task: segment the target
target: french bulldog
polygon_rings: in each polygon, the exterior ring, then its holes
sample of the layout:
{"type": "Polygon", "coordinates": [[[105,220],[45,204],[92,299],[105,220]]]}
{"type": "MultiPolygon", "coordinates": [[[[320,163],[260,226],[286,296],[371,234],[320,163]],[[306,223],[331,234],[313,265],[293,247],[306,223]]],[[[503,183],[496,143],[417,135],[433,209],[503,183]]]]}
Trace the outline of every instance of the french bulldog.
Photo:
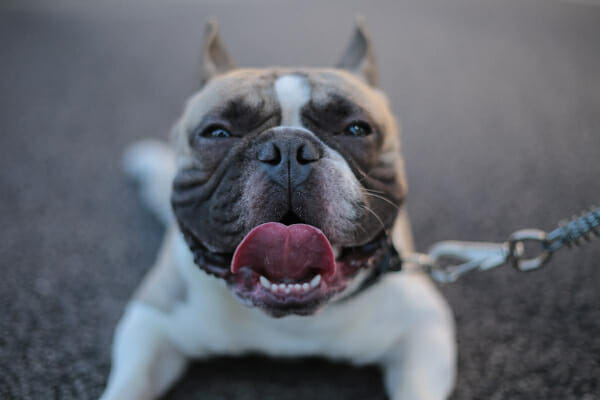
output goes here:
{"type": "Polygon", "coordinates": [[[208,22],[203,58],[203,87],[189,99],[173,130],[173,145],[145,141],[133,146],[125,156],[125,169],[139,181],[143,201],[168,227],[158,258],[130,301],[115,332],[110,376],[102,400],[130,400],[157,399],[166,392],[184,372],[188,360],[220,355],[240,355],[251,352],[280,357],[322,356],[359,365],[376,364],[382,367],[386,390],[392,400],[436,400],[448,398],[454,385],[456,356],[453,317],[447,304],[424,273],[377,274],[378,265],[390,251],[389,243],[401,254],[412,251],[411,233],[404,205],[406,186],[397,125],[378,83],[372,44],[359,18],[352,39],[336,68],[285,68],[237,69],[220,41],[216,21],[208,22]]]}

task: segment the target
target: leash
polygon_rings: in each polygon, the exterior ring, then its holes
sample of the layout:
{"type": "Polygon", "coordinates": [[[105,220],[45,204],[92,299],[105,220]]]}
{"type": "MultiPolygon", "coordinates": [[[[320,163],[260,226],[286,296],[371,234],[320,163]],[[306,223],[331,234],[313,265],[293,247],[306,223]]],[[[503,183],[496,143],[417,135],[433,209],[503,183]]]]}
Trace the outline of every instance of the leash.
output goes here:
{"type": "Polygon", "coordinates": [[[380,280],[386,273],[403,271],[408,272],[425,272],[437,283],[451,283],[457,281],[460,277],[473,271],[486,271],[510,263],[517,271],[524,272],[537,270],[547,264],[555,252],[565,247],[571,248],[590,241],[595,236],[600,238],[600,207],[592,207],[589,211],[582,213],[581,216],[559,222],[558,227],[549,233],[539,229],[524,229],[513,232],[505,242],[443,241],[435,243],[427,253],[411,253],[401,256],[392,244],[389,232],[382,239],[382,247],[372,261],[372,272],[359,286],[355,291],[337,301],[342,302],[353,298],[380,280]]]}
{"type": "Polygon", "coordinates": [[[454,241],[444,241],[436,243],[425,253],[410,253],[401,258],[392,246],[393,254],[387,257],[396,258],[402,262],[397,262],[383,272],[404,270],[409,271],[421,270],[429,274],[435,282],[444,283],[454,282],[464,275],[473,271],[486,271],[510,263],[517,271],[524,272],[537,270],[548,263],[554,253],[565,247],[571,248],[590,241],[594,236],[600,237],[600,207],[593,207],[588,211],[583,213],[579,216],[560,222],[557,228],[548,233],[538,229],[527,229],[519,230],[511,234],[506,241],[501,243],[489,242],[454,241]]]}

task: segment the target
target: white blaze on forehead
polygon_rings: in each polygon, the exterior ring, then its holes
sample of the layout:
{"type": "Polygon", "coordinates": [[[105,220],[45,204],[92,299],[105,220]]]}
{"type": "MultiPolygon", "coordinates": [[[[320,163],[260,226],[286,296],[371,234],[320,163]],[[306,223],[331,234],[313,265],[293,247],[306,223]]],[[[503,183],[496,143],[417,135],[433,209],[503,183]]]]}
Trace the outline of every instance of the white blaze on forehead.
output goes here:
{"type": "Polygon", "coordinates": [[[275,92],[280,105],[282,118],[281,125],[286,126],[302,126],[300,115],[300,110],[310,99],[311,89],[305,77],[298,75],[285,75],[278,78],[274,84],[275,92]]]}

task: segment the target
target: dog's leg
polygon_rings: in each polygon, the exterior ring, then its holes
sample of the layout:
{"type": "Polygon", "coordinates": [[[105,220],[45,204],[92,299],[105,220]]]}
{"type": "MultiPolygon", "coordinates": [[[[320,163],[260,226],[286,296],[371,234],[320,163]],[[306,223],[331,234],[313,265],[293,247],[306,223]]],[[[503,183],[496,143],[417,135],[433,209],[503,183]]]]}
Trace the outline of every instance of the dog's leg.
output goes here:
{"type": "Polygon", "coordinates": [[[167,143],[156,140],[143,140],[129,147],[124,156],[123,161],[123,167],[127,175],[139,184],[140,195],[144,203],[149,209],[153,213],[158,217],[167,227],[173,219],[170,203],[171,186],[175,173],[176,169],[174,152],[167,143]]]}
{"type": "Polygon", "coordinates": [[[112,355],[112,367],[107,387],[101,400],[144,400],[155,399],[165,392],[184,371],[186,364],[186,357],[171,342],[167,334],[169,313],[171,308],[185,296],[185,288],[175,266],[176,258],[173,252],[175,229],[171,228],[167,233],[156,264],[147,275],[128,306],[115,332],[112,355]]]}
{"type": "Polygon", "coordinates": [[[139,302],[133,302],[129,306],[115,333],[112,358],[112,368],[106,390],[100,400],[148,400],[155,399],[162,395],[183,372],[186,365],[186,357],[181,353],[170,343],[162,327],[164,323],[158,310],[139,302]]]}
{"type": "MultiPolygon", "coordinates": [[[[392,400],[443,400],[448,398],[454,386],[456,363],[456,354],[454,326],[451,314],[444,301],[427,310],[418,310],[424,315],[413,315],[418,319],[388,352],[382,361],[386,388],[392,400]]],[[[436,297],[441,298],[436,292],[436,297]]]]}
{"type": "MultiPolygon", "coordinates": [[[[393,314],[401,317],[400,323],[408,328],[379,362],[384,370],[385,385],[391,400],[442,400],[447,398],[453,389],[456,371],[456,341],[453,315],[448,305],[428,278],[420,274],[399,276],[390,279],[396,279],[397,293],[390,296],[397,298],[398,307],[393,314]]],[[[401,254],[412,252],[414,248],[409,220],[406,211],[402,209],[395,223],[393,231],[394,244],[401,254]]],[[[393,315],[387,318],[394,319],[393,315]]]]}

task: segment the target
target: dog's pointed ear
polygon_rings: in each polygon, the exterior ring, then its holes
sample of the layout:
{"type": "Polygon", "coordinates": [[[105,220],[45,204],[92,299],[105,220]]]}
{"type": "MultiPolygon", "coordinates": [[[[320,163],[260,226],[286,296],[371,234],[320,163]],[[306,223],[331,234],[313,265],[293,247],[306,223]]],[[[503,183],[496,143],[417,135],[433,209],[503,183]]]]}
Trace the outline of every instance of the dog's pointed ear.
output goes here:
{"type": "Polygon", "coordinates": [[[378,86],[378,74],[376,68],[375,57],[373,48],[370,37],[365,28],[364,19],[362,16],[357,16],[355,22],[355,30],[352,38],[349,44],[336,66],[337,68],[346,69],[360,76],[369,84],[374,87],[378,86]]]}
{"type": "Polygon", "coordinates": [[[216,18],[211,18],[206,22],[204,45],[202,58],[203,62],[203,69],[201,78],[203,84],[214,77],[227,72],[235,68],[236,65],[223,46],[221,42],[216,18]]]}

